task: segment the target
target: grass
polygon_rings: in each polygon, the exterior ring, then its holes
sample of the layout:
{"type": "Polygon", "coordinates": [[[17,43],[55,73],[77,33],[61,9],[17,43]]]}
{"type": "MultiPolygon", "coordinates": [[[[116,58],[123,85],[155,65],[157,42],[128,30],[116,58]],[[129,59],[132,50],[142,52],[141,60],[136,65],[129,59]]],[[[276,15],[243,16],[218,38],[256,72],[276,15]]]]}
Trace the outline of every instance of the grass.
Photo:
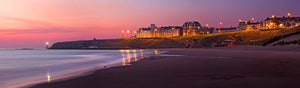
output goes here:
{"type": "MultiPolygon", "coordinates": [[[[203,35],[187,36],[177,37],[177,39],[184,40],[191,40],[195,43],[195,47],[206,47],[211,45],[215,43],[221,42],[225,40],[235,40],[235,44],[240,45],[252,45],[255,43],[256,45],[260,45],[264,46],[281,39],[281,35],[284,37],[286,37],[300,33],[300,26],[297,26],[299,27],[281,29],[279,30],[261,31],[255,30],[257,31],[239,31],[233,32],[219,33],[215,33],[203,35]]],[[[139,39],[135,38],[133,39],[119,39],[97,40],[78,41],[68,42],[64,42],[56,43],[51,47],[53,48],[66,49],[77,49],[86,48],[90,46],[96,46],[100,48],[120,48],[124,47],[129,48],[181,48],[186,46],[182,43],[178,41],[170,39],[139,39]]]]}
{"type": "Polygon", "coordinates": [[[278,30],[264,31],[252,30],[254,31],[239,31],[233,32],[219,33],[215,33],[203,35],[188,36],[178,37],[178,39],[187,40],[192,40],[199,46],[208,46],[214,43],[221,42],[225,40],[235,40],[237,45],[252,45],[255,43],[256,45],[260,45],[264,46],[273,42],[277,41],[281,39],[281,35],[283,35],[283,37],[287,37],[295,34],[299,34],[300,32],[300,27],[298,26],[299,27],[287,28],[278,30]]]}

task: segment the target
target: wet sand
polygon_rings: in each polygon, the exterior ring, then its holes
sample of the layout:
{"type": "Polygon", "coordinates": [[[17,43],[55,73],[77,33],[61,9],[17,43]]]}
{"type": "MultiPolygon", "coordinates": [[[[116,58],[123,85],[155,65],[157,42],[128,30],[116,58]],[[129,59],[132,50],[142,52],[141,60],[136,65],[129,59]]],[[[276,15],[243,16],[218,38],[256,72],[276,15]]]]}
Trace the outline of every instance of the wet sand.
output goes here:
{"type": "Polygon", "coordinates": [[[294,48],[285,48],[285,50],[268,48],[264,49],[260,47],[234,47],[230,48],[222,48],[200,49],[172,49],[165,55],[149,57],[134,63],[129,66],[125,66],[109,68],[97,71],[93,74],[86,76],[59,82],[55,82],[38,85],[32,88],[299,88],[300,76],[300,52],[294,48]],[[185,55],[183,56],[168,56],[170,55],[185,55]]]}

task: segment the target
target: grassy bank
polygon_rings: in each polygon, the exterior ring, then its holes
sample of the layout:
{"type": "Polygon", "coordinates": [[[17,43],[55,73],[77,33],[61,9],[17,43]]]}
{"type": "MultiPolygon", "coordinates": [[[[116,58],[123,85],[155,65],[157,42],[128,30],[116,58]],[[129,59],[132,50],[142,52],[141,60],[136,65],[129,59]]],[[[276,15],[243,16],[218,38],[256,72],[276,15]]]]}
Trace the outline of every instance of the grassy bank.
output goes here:
{"type": "Polygon", "coordinates": [[[196,44],[198,46],[208,46],[214,43],[221,42],[225,40],[235,40],[237,45],[253,45],[254,43],[257,45],[266,45],[273,42],[277,41],[281,39],[281,35],[283,35],[283,38],[300,33],[300,27],[298,26],[299,27],[281,29],[279,30],[266,30],[260,31],[256,30],[252,31],[241,31],[233,32],[219,33],[215,33],[203,35],[189,36],[178,37],[179,39],[186,40],[193,40],[196,44]]]}

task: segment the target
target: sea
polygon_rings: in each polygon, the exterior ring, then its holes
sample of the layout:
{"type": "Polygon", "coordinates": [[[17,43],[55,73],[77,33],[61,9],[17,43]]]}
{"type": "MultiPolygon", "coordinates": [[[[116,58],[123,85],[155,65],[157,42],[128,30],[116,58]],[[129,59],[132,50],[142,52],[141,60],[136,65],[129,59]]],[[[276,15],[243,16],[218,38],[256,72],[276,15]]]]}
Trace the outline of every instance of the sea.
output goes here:
{"type": "Polygon", "coordinates": [[[0,49],[0,88],[20,88],[29,87],[36,84],[43,83],[50,83],[58,80],[75,77],[86,75],[100,69],[110,68],[110,67],[126,65],[130,65],[130,62],[134,62],[146,57],[158,54],[158,50],[59,50],[37,49],[0,49]]]}

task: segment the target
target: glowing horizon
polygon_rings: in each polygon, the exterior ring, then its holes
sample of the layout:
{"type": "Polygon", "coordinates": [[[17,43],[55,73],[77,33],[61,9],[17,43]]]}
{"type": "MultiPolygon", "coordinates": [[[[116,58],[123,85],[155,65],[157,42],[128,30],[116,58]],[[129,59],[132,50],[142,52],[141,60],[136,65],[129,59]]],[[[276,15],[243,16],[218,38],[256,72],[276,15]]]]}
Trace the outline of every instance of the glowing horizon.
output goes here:
{"type": "Polygon", "coordinates": [[[45,42],[50,42],[50,45],[55,42],[68,41],[83,40],[97,38],[97,39],[118,38],[122,38],[121,30],[128,30],[132,31],[142,27],[147,27],[151,24],[155,24],[158,26],[167,26],[169,25],[180,26],[187,21],[199,21],[202,26],[208,25],[211,27],[217,27],[221,21],[224,27],[237,26],[240,18],[242,21],[251,20],[253,16],[255,21],[262,21],[267,17],[271,17],[273,14],[277,16],[286,16],[288,12],[293,16],[299,16],[300,9],[297,5],[300,1],[298,0],[291,0],[287,1],[283,0],[251,0],[247,1],[235,0],[221,0],[223,1],[215,0],[25,0],[2,0],[0,4],[2,8],[0,8],[0,48],[41,48],[45,47],[45,42]]]}

